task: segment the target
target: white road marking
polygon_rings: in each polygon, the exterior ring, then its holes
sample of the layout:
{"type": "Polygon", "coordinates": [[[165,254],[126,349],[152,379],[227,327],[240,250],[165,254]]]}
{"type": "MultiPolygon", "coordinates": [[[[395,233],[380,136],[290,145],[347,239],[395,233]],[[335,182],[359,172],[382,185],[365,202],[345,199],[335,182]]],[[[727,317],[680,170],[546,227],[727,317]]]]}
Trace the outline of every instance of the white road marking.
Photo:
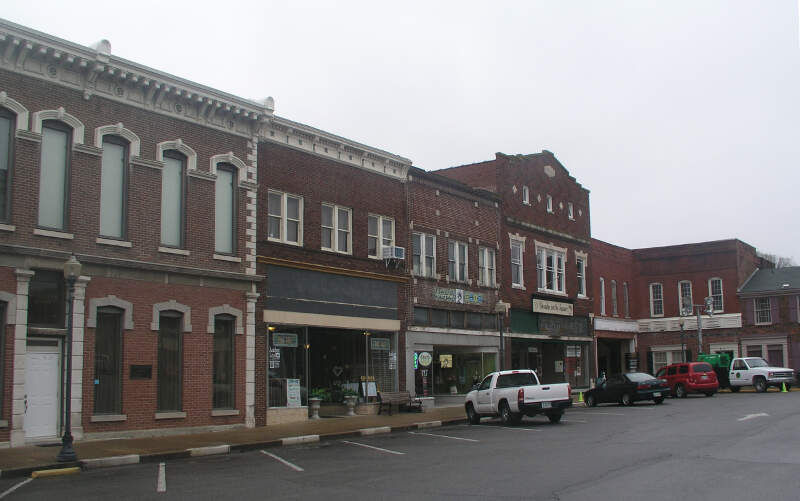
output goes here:
{"type": "Polygon", "coordinates": [[[508,430],[523,431],[540,432],[544,430],[530,428],[522,427],[500,427],[500,429],[508,430]]]}
{"type": "Polygon", "coordinates": [[[419,435],[423,435],[435,437],[446,438],[455,440],[459,440],[473,442],[479,442],[479,440],[464,438],[445,435],[427,433],[415,432],[409,432],[410,434],[419,435]]]}
{"type": "Polygon", "coordinates": [[[591,411],[591,414],[594,415],[604,415],[619,416],[623,416],[626,414],[619,413],[599,412],[597,412],[591,411]]]}
{"type": "Polygon", "coordinates": [[[166,486],[166,470],[165,463],[161,462],[163,463],[159,463],[158,475],[157,484],[157,492],[161,493],[166,492],[167,487],[166,486]]]}
{"type": "Polygon", "coordinates": [[[19,488],[25,485],[33,480],[33,478],[29,478],[17,484],[0,494],[0,499],[4,498],[5,497],[9,494],[10,494],[19,488]]]}
{"type": "Polygon", "coordinates": [[[738,421],[744,421],[752,419],[759,417],[767,417],[770,415],[766,413],[758,413],[756,414],[750,414],[738,419],[738,421]]]}
{"type": "Polygon", "coordinates": [[[565,419],[562,419],[561,422],[581,423],[583,423],[585,424],[589,422],[585,420],[583,420],[565,419]]]}
{"type": "Polygon", "coordinates": [[[278,456],[274,454],[268,452],[264,450],[261,450],[262,453],[277,460],[287,466],[295,470],[303,473],[304,469],[278,456]]]}
{"type": "Polygon", "coordinates": [[[371,449],[391,454],[400,455],[404,455],[405,453],[381,448],[360,443],[343,440],[342,442],[349,444],[371,449]]]}

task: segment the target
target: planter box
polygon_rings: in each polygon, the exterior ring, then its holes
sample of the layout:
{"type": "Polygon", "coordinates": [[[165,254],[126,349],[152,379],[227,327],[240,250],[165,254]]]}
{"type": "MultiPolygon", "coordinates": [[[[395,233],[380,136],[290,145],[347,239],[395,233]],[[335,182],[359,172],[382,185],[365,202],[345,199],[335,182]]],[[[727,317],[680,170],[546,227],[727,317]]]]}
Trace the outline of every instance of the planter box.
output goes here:
{"type": "Polygon", "coordinates": [[[377,415],[379,408],[379,403],[358,403],[355,410],[356,414],[361,415],[377,415]]]}
{"type": "Polygon", "coordinates": [[[345,416],[347,413],[347,408],[345,404],[341,403],[321,403],[319,415],[328,417],[333,416],[345,416]]]}

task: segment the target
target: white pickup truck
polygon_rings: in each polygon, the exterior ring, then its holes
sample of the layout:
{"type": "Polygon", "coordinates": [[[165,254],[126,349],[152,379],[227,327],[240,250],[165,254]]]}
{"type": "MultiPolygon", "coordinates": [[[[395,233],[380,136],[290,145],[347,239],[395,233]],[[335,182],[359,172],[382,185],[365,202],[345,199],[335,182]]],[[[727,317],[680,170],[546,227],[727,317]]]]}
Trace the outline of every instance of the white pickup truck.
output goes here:
{"type": "Polygon", "coordinates": [[[479,424],[482,416],[500,416],[504,424],[510,425],[519,423],[523,415],[532,416],[544,413],[552,423],[559,423],[565,409],[572,406],[570,384],[564,383],[541,385],[534,370],[510,370],[490,373],[466,395],[465,408],[468,420],[472,424],[479,424]]]}
{"type": "Polygon", "coordinates": [[[784,383],[788,391],[795,379],[795,371],[789,368],[769,366],[771,365],[761,357],[745,357],[743,358],[734,358],[732,361],[729,374],[729,381],[731,392],[737,392],[744,386],[753,386],[756,392],[766,392],[769,386],[781,387],[784,383]]]}

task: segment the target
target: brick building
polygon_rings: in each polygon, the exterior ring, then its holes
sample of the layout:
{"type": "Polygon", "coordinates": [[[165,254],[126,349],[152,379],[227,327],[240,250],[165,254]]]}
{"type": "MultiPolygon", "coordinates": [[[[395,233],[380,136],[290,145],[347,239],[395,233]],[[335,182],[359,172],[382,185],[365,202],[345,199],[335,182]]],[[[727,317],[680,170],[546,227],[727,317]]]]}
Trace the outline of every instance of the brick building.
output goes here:
{"type": "Polygon", "coordinates": [[[590,326],[592,299],[588,294],[591,284],[588,278],[590,243],[589,192],[579,184],[549,151],[536,154],[512,156],[498,153],[494,160],[441,170],[436,173],[494,193],[501,199],[501,236],[498,268],[502,277],[500,295],[504,302],[510,303],[510,313],[506,321],[509,328],[502,367],[536,369],[545,382],[569,382],[576,387],[588,386],[592,345],[590,326]]]}
{"type": "Polygon", "coordinates": [[[446,177],[412,168],[408,177],[407,190],[411,239],[409,245],[409,266],[412,276],[408,328],[405,335],[405,370],[408,390],[421,396],[441,398],[446,395],[467,393],[474,382],[498,367],[499,337],[498,315],[495,311],[504,274],[498,269],[500,248],[500,220],[499,197],[491,192],[475,189],[446,177]]]}
{"type": "Polygon", "coordinates": [[[338,402],[348,390],[372,398],[376,391],[394,391],[407,385],[398,355],[405,343],[404,335],[408,288],[405,247],[409,241],[405,187],[410,160],[278,117],[273,117],[264,128],[258,154],[259,179],[258,272],[267,277],[261,289],[259,332],[267,335],[257,337],[257,422],[268,424],[306,418],[307,392],[322,392],[338,402]]]}
{"type": "Polygon", "coordinates": [[[174,77],[111,55],[108,41],[90,49],[3,21],[0,26],[0,311],[3,356],[0,368],[0,441],[14,446],[55,439],[61,432],[67,330],[64,264],[72,254],[83,264],[72,304],[72,429],[76,438],[200,428],[211,429],[254,424],[256,267],[255,262],[256,133],[273,112],[270,108],[174,77]]]}

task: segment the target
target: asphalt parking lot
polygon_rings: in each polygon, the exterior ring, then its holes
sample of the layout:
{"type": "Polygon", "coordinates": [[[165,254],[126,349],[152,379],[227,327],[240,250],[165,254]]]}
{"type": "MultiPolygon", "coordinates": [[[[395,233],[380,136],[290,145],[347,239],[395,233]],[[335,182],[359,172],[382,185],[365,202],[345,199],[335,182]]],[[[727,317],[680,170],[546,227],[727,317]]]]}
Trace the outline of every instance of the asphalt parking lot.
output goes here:
{"type": "Polygon", "coordinates": [[[661,406],[642,401],[631,407],[612,405],[569,409],[560,424],[552,425],[543,417],[525,418],[520,426],[508,427],[486,417],[480,425],[460,425],[334,440],[307,445],[271,448],[243,453],[94,470],[57,478],[0,480],[1,499],[339,499],[548,499],[569,500],[598,499],[740,499],[744,498],[797,499],[800,486],[800,393],[770,393],[762,394],[719,394],[713,397],[694,396],[684,399],[667,399],[661,406]]]}

